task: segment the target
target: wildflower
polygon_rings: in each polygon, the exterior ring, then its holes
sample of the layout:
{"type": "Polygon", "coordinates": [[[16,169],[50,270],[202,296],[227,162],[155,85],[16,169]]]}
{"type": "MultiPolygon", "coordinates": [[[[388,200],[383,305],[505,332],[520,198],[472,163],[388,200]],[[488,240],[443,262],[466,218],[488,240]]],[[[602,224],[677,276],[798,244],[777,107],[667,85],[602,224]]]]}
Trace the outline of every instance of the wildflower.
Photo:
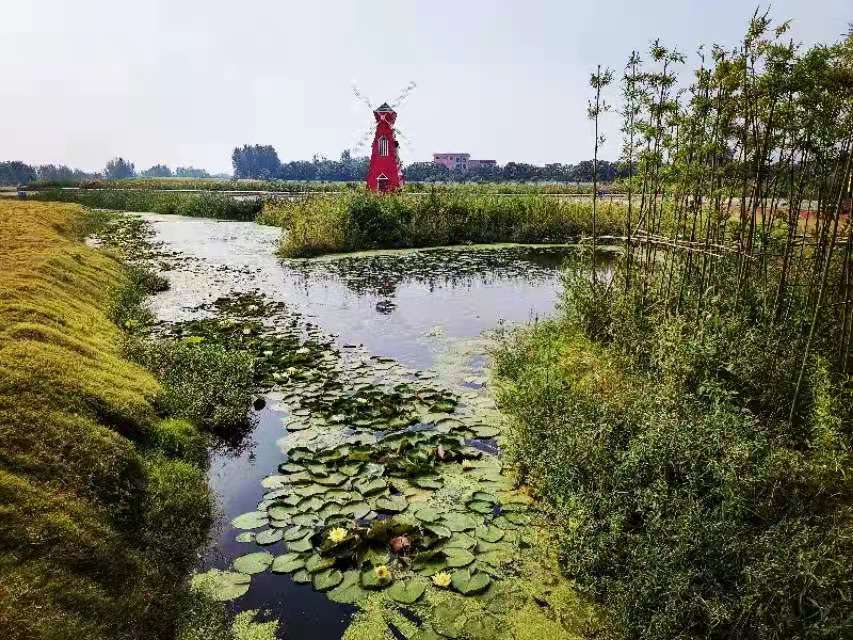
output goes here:
{"type": "Polygon", "coordinates": [[[381,565],[374,568],[374,573],[377,578],[382,581],[389,580],[391,577],[391,573],[389,569],[386,565],[381,565]]]}
{"type": "Polygon", "coordinates": [[[448,573],[443,571],[436,574],[432,577],[432,581],[435,586],[442,588],[447,588],[451,583],[451,575],[448,573]]]}
{"type": "Polygon", "coordinates": [[[342,542],[346,538],[348,534],[345,529],[340,527],[336,527],[329,532],[328,536],[328,540],[335,544],[342,542]]]}

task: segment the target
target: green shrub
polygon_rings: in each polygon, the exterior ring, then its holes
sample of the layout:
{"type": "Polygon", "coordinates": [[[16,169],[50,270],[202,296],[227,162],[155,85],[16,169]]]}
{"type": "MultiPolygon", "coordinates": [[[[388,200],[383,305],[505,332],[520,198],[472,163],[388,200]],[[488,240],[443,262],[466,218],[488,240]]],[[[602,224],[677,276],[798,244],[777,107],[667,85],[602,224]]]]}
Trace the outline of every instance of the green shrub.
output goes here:
{"type": "Polygon", "coordinates": [[[172,460],[156,455],[146,459],[146,484],[142,501],[145,516],[141,536],[142,544],[149,554],[168,566],[174,575],[181,576],[190,569],[196,557],[191,551],[200,548],[206,543],[209,530],[212,523],[212,499],[204,470],[196,465],[180,460],[172,460]]]}
{"type": "MultiPolygon", "coordinates": [[[[799,322],[770,325],[760,316],[762,291],[742,290],[737,305],[718,301],[698,332],[688,316],[658,302],[659,281],[624,295],[621,281],[595,286],[579,272],[567,275],[562,317],[505,337],[494,361],[501,409],[511,417],[510,452],[523,475],[554,509],[559,523],[561,565],[579,586],[609,606],[625,638],[842,638],[853,634],[853,573],[849,569],[853,543],[853,397],[844,379],[833,373],[819,347],[808,371],[801,410],[793,424],[788,419],[803,331],[799,322]]],[[[699,292],[684,290],[685,300],[699,292]]]]}
{"type": "Polygon", "coordinates": [[[207,460],[208,439],[189,420],[177,418],[167,418],[154,423],[149,430],[149,443],[153,448],[169,458],[192,462],[200,467],[204,466],[207,460]]]}
{"type": "Polygon", "coordinates": [[[188,419],[193,423],[211,431],[223,434],[241,429],[246,426],[248,409],[253,397],[254,385],[253,381],[254,367],[253,356],[243,351],[229,350],[220,345],[201,343],[190,340],[177,341],[169,339],[137,341],[128,347],[131,357],[155,374],[162,384],[162,392],[157,401],[162,413],[188,419]]]}

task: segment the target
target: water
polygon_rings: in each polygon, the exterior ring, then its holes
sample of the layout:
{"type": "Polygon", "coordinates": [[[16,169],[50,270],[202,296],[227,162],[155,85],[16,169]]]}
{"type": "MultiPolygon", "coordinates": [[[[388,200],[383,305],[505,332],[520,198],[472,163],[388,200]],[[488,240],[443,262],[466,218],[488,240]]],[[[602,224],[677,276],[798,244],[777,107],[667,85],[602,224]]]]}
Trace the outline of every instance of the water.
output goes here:
{"type": "MultiPolygon", "coordinates": [[[[559,267],[570,249],[563,247],[480,247],[388,253],[372,253],[310,261],[282,261],[275,255],[280,229],[241,222],[228,222],[146,214],[164,251],[171,254],[165,273],[173,286],[153,299],[153,310],[161,320],[184,320],[198,315],[197,306],[231,293],[259,291],[272,300],[280,301],[343,345],[362,345],[372,354],[390,357],[415,370],[433,370],[443,385],[460,390],[484,390],[487,340],[481,335],[503,323],[527,322],[552,313],[559,294],[559,267]]],[[[257,412],[258,425],[243,448],[213,454],[209,480],[223,517],[199,568],[227,568],[234,557],[247,553],[246,545],[234,541],[236,531],[228,524],[233,517],[255,509],[263,491],[259,481],[275,472],[283,457],[276,443],[283,435],[282,412],[276,409],[276,394],[269,394],[266,408],[257,412]]],[[[322,640],[341,637],[354,608],[333,603],[307,585],[294,584],[287,576],[265,573],[254,575],[250,592],[236,603],[235,609],[265,609],[280,620],[287,639],[322,640]]]]}

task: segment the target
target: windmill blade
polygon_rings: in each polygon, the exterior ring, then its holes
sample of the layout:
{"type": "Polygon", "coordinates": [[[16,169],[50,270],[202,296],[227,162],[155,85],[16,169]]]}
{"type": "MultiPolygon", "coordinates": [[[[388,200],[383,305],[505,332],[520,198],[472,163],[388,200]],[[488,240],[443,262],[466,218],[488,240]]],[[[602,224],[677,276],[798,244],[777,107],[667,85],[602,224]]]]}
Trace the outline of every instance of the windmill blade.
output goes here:
{"type": "Polygon", "coordinates": [[[414,152],[414,146],[413,142],[399,127],[395,127],[394,131],[395,135],[401,139],[401,146],[405,147],[407,151],[414,152]]]}
{"type": "Polygon", "coordinates": [[[417,86],[416,82],[410,81],[404,88],[395,100],[391,103],[391,107],[396,110],[396,109],[409,95],[417,86]]]}
{"type": "Polygon", "coordinates": [[[371,111],[375,110],[370,100],[362,93],[354,82],[352,84],[352,89],[355,96],[368,107],[371,111]]]}
{"type": "Polygon", "coordinates": [[[353,147],[351,152],[356,153],[364,149],[371,138],[374,132],[374,128],[371,126],[366,129],[359,138],[355,145],[353,147]]]}

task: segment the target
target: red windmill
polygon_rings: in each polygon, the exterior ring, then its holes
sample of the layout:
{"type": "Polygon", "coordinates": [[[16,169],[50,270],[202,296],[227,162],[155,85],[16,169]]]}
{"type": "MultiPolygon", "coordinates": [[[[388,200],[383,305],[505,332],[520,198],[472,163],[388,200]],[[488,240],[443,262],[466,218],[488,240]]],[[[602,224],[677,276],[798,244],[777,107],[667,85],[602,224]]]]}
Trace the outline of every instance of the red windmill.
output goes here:
{"type": "Polygon", "coordinates": [[[387,192],[399,189],[403,182],[397,150],[399,146],[395,136],[395,123],[397,114],[387,103],[383,103],[379,108],[373,111],[376,122],[376,126],[367,178],[367,185],[370,190],[376,192],[387,192]]]}
{"type": "Polygon", "coordinates": [[[362,148],[373,131],[373,140],[369,167],[366,181],[368,189],[374,192],[388,192],[398,190],[403,185],[402,165],[399,158],[397,135],[402,133],[396,126],[397,114],[395,110],[398,105],[404,101],[416,86],[416,82],[410,82],[391,104],[383,103],[379,108],[374,108],[369,100],[353,84],[353,90],[357,98],[365,103],[373,113],[376,127],[368,130],[356,146],[356,149],[362,148]]]}

